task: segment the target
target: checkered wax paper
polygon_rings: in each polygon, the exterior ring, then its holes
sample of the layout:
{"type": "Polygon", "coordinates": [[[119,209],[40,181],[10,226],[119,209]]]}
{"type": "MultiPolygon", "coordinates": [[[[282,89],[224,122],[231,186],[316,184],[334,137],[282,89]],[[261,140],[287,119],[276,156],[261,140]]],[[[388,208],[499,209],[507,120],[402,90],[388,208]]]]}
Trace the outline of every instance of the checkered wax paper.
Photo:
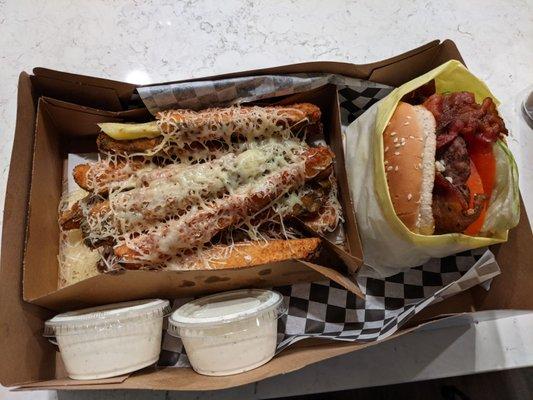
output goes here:
{"type": "MultiPolygon", "coordinates": [[[[324,338],[333,340],[366,342],[382,340],[396,332],[406,321],[429,305],[479,284],[483,284],[487,290],[491,279],[501,272],[492,252],[485,249],[479,249],[439,259],[433,259],[423,265],[384,279],[359,278],[358,282],[365,295],[365,299],[361,299],[334,282],[330,281],[297,284],[272,288],[283,295],[288,314],[279,320],[277,353],[299,340],[307,338],[324,338]]],[[[185,367],[190,365],[180,339],[165,333],[159,365],[164,366],[185,367]]],[[[179,299],[173,303],[174,310],[191,299],[179,299]]]]}
{"type": "Polygon", "coordinates": [[[180,108],[197,109],[243,103],[274,97],[289,95],[314,89],[329,84],[333,84],[337,86],[340,97],[343,124],[349,124],[373,104],[381,99],[391,92],[393,88],[388,86],[368,81],[334,74],[305,73],[289,75],[266,75],[216,80],[177,83],[140,87],[138,93],[151,114],[171,108],[180,108]]]}

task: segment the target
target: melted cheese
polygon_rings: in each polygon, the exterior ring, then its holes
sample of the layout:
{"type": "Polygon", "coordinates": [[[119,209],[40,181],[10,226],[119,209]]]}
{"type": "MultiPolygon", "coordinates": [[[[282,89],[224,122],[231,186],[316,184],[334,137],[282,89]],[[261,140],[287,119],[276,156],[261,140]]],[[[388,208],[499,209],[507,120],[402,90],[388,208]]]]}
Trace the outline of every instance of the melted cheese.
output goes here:
{"type": "Polygon", "coordinates": [[[271,205],[271,200],[261,209],[250,215],[250,204],[265,198],[269,199],[273,195],[282,196],[288,191],[304,183],[305,169],[305,161],[302,157],[299,161],[239,187],[234,192],[223,197],[192,206],[188,212],[179,218],[153,225],[144,236],[125,235],[123,239],[118,241],[119,245],[125,244],[128,248],[139,254],[138,259],[156,263],[167,256],[174,256],[180,251],[200,246],[210,241],[213,236],[220,230],[230,226],[239,227],[234,223],[243,219],[252,219],[271,205]]]}
{"type": "MultiPolygon", "coordinates": [[[[244,231],[248,237],[254,240],[295,237],[295,233],[285,228],[283,220],[301,201],[305,170],[305,160],[302,156],[308,145],[291,132],[286,116],[256,106],[242,113],[239,107],[233,107],[208,117],[170,111],[159,114],[158,121],[146,124],[101,124],[102,131],[117,140],[162,136],[161,142],[154,148],[142,153],[131,154],[124,159],[117,160],[114,155],[107,155],[107,161],[101,161],[101,171],[106,171],[106,164],[120,162],[121,168],[113,173],[113,179],[100,179],[103,173],[96,167],[91,183],[95,193],[108,193],[108,207],[104,207],[101,212],[94,212],[93,208],[102,198],[90,197],[80,203],[84,217],[82,228],[88,240],[94,242],[111,239],[116,246],[124,245],[140,254],[139,263],[156,263],[170,256],[178,256],[192,250],[200,253],[204,245],[210,243],[213,235],[235,214],[239,214],[238,223],[231,223],[229,232],[244,231]],[[262,209],[249,216],[245,204],[245,198],[260,199],[270,193],[280,194],[262,209]],[[225,143],[219,150],[205,149],[183,151],[191,144],[213,140],[225,143]],[[280,178],[284,173],[293,176],[294,184],[280,188],[280,178]],[[161,168],[151,162],[154,158],[165,159],[169,165],[161,168]],[[263,230],[263,226],[274,222],[278,227],[273,231],[263,230]]],[[[111,255],[101,260],[109,266],[118,261],[111,255]]]]}
{"type": "Polygon", "coordinates": [[[215,197],[233,193],[242,186],[253,182],[265,174],[276,171],[300,161],[306,145],[298,141],[290,141],[283,142],[271,140],[256,144],[239,154],[231,153],[210,162],[186,166],[178,164],[151,171],[142,171],[130,178],[130,181],[142,182],[144,186],[131,189],[127,182],[123,188],[114,189],[109,192],[109,208],[106,213],[91,213],[88,203],[84,211],[88,226],[86,230],[91,232],[93,241],[133,230],[138,230],[148,226],[154,222],[183,213],[189,207],[195,205],[206,206],[206,201],[215,197]]]}

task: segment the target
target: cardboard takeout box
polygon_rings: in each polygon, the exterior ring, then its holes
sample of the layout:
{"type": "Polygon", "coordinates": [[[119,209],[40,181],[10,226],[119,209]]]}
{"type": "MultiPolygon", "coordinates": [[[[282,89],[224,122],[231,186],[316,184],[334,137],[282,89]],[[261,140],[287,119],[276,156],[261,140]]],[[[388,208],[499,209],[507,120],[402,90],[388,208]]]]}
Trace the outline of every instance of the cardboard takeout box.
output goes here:
{"type": "MultiPolygon", "coordinates": [[[[291,262],[275,266],[267,277],[259,274],[262,267],[213,274],[213,272],[191,274],[132,271],[116,275],[101,275],[57,291],[57,244],[58,232],[56,207],[59,200],[64,159],[60,156],[67,151],[84,151],[94,149],[94,122],[125,120],[146,120],[149,116],[144,109],[127,110],[136,85],[36,68],[31,75],[21,73],[19,83],[17,121],[5,203],[0,276],[1,350],[0,381],[7,386],[22,385],[27,388],[134,388],[188,390],[207,390],[237,386],[301,368],[308,364],[375,344],[324,342],[300,343],[283,352],[261,368],[235,376],[220,378],[197,375],[189,368],[146,369],[130,376],[97,381],[79,382],[66,379],[55,347],[42,337],[43,322],[55,313],[50,309],[63,310],[89,304],[112,302],[128,298],[173,296],[177,293],[185,295],[235,288],[231,280],[239,280],[237,286],[275,284],[320,279],[325,275],[353,291],[358,291],[354,284],[334,270],[301,262],[291,262]],[[182,282],[192,280],[194,286],[182,282]]],[[[418,322],[443,314],[507,308],[532,309],[533,276],[528,267],[533,256],[531,228],[523,211],[519,226],[510,233],[508,242],[493,249],[502,270],[502,275],[496,278],[489,293],[478,287],[433,306],[417,317],[418,322]]],[[[309,72],[335,73],[396,86],[424,73],[450,59],[463,60],[452,41],[434,42],[385,61],[364,65],[330,62],[306,63],[223,75],[216,78],[252,75],[309,72]]],[[[338,118],[338,103],[335,91],[327,87],[311,93],[295,96],[304,100],[318,102],[325,115],[325,122],[332,133],[330,143],[339,157],[340,136],[338,118]]],[[[354,219],[347,223],[351,254],[356,258],[361,256],[354,219]]],[[[342,159],[337,164],[337,174],[342,179],[342,159]]],[[[418,325],[414,322],[411,327],[396,334],[407,334],[418,325]]],[[[344,205],[349,207],[349,198],[342,196],[344,205]]]]}
{"type": "Polygon", "coordinates": [[[97,275],[62,288],[58,287],[58,272],[59,230],[57,222],[57,206],[61,197],[64,166],[68,152],[96,152],[96,137],[99,130],[97,122],[131,121],[146,113],[144,109],[119,112],[102,111],[42,96],[38,101],[33,158],[32,184],[30,192],[27,235],[24,259],[23,292],[25,300],[54,310],[64,310],[94,305],[157,297],[170,298],[188,297],[246,287],[269,287],[302,282],[311,282],[330,278],[355,293],[360,294],[358,286],[346,277],[348,270],[355,271],[361,263],[362,254],[352,206],[349,198],[343,156],[338,104],[336,87],[329,85],[319,89],[283,98],[283,104],[305,101],[312,102],[321,108],[326,137],[336,155],[335,164],[340,198],[346,218],[344,228],[351,255],[330,243],[324,242],[318,259],[311,262],[300,260],[287,260],[249,267],[202,270],[174,271],[128,270],[97,275]],[[342,260],[334,255],[341,254],[342,260]]]}

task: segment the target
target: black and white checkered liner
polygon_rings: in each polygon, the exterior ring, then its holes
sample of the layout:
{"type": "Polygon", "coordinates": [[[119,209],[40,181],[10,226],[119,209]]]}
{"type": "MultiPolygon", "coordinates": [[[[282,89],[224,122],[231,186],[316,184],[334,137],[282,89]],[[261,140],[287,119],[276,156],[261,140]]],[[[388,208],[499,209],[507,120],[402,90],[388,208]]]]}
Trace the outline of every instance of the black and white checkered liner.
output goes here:
{"type": "Polygon", "coordinates": [[[152,114],[170,108],[182,108],[197,109],[249,102],[274,97],[284,96],[311,90],[329,84],[334,84],[338,87],[340,96],[343,124],[349,124],[365,110],[391,92],[393,88],[388,86],[364,80],[331,74],[310,73],[308,74],[280,75],[266,75],[209,81],[187,82],[142,87],[138,88],[138,92],[145,105],[152,114]]]}
{"type": "MultiPolygon", "coordinates": [[[[381,340],[393,334],[412,317],[429,305],[479,284],[486,283],[501,272],[491,251],[483,249],[471,251],[440,259],[433,259],[423,265],[384,279],[362,278],[357,280],[366,297],[364,301],[334,282],[330,281],[297,284],[273,288],[283,295],[288,310],[287,315],[279,320],[278,329],[278,352],[298,341],[307,338],[324,338],[333,340],[366,342],[381,340]]],[[[158,363],[163,366],[185,367],[189,365],[180,340],[165,333],[161,357],[158,363]]],[[[187,300],[178,300],[174,305],[175,309],[187,300]]]]}

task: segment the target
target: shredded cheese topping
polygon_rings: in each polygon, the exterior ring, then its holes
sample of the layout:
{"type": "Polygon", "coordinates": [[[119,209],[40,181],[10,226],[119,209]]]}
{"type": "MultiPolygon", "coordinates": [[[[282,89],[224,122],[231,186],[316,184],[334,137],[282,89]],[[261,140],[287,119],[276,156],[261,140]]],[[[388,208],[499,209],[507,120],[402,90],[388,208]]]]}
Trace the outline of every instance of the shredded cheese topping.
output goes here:
{"type": "MultiPolygon", "coordinates": [[[[85,178],[90,194],[78,202],[82,216],[81,228],[85,242],[99,248],[98,252],[92,251],[91,256],[98,255],[105,269],[115,268],[117,262],[155,266],[195,252],[207,266],[209,260],[201,258],[203,248],[219,240],[226,244],[230,252],[235,240],[266,240],[272,238],[290,238],[299,235],[285,226],[284,219],[305,206],[301,200],[315,190],[305,186],[306,163],[305,152],[309,147],[303,137],[298,137],[290,123],[291,119],[284,112],[260,107],[248,107],[245,112],[237,106],[206,114],[183,110],[160,112],[156,123],[162,139],[152,149],[118,156],[114,153],[104,154],[98,162],[89,165],[85,178]]],[[[342,217],[334,181],[316,218],[325,218],[315,225],[321,233],[334,229],[342,217]]],[[[107,129],[120,129],[120,135],[134,133],[131,129],[102,125],[107,129]]],[[[305,120],[305,112],[292,110],[301,113],[301,120],[305,120]]]]}

